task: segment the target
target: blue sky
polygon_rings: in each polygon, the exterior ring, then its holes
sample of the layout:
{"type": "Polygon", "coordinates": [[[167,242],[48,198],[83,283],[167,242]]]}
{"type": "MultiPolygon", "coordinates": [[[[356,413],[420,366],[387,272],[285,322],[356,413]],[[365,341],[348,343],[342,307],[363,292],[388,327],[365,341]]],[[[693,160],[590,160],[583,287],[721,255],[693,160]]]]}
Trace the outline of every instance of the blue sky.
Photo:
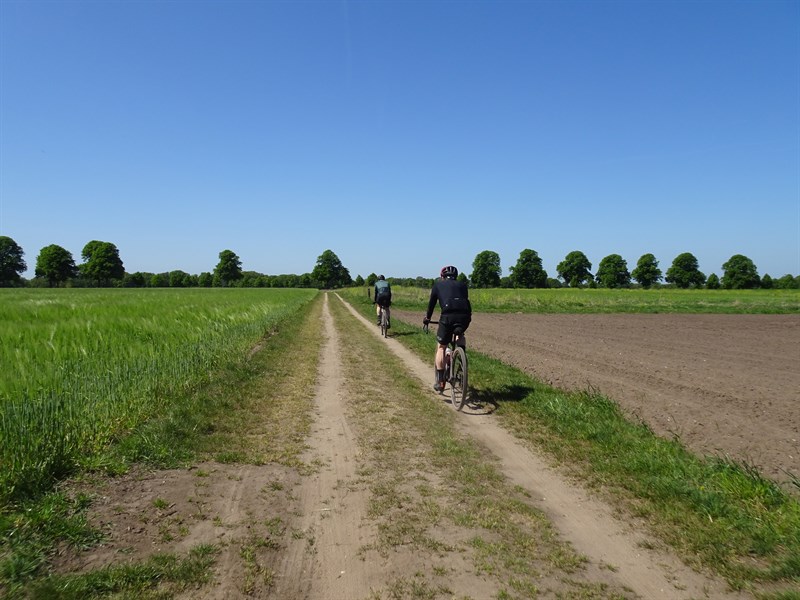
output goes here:
{"type": "Polygon", "coordinates": [[[603,256],[620,253],[632,271],[641,255],[653,252],[664,272],[680,252],[693,252],[703,272],[722,274],[721,264],[736,253],[752,258],[762,275],[800,274],[800,3],[796,1],[352,1],[0,1],[0,235],[10,236],[24,249],[30,278],[40,249],[50,244],[62,245],[77,259],[88,240],[113,241],[128,271],[212,271],[222,250],[234,250],[245,269],[270,274],[311,272],[321,252],[331,248],[353,275],[434,276],[448,263],[470,274],[475,255],[487,249],[499,253],[504,276],[525,248],[537,250],[550,277],[568,252],[581,249],[596,268],[603,256]]]}

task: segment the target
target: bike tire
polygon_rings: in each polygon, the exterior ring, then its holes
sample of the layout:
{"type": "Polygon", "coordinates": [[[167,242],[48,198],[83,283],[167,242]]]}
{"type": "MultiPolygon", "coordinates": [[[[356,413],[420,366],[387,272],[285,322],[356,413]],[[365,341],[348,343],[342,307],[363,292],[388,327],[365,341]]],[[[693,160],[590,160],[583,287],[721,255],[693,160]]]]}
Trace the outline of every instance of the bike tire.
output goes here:
{"type": "Polygon", "coordinates": [[[468,375],[467,358],[464,349],[460,347],[456,347],[452,352],[450,372],[451,400],[452,405],[457,411],[461,411],[466,401],[468,390],[468,375]]]}
{"type": "Polygon", "coordinates": [[[388,315],[386,309],[381,309],[381,334],[383,338],[387,337],[388,325],[388,315]]]}

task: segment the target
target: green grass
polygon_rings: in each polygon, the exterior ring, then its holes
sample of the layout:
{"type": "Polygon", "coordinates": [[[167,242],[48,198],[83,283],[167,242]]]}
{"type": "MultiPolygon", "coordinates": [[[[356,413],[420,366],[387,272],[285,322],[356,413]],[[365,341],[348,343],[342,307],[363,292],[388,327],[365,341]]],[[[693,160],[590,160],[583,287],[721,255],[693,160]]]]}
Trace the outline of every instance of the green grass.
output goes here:
{"type": "MultiPolygon", "coordinates": [[[[311,420],[308,389],[315,382],[315,369],[320,343],[319,325],[320,295],[311,302],[304,301],[269,326],[244,354],[222,362],[204,375],[204,385],[179,390],[162,399],[163,408],[135,427],[102,455],[123,470],[136,461],[158,466],[172,466],[197,460],[220,458],[219,454],[235,454],[239,463],[262,464],[269,461],[297,466],[311,420]]],[[[169,553],[145,562],[69,576],[48,576],[50,558],[57,547],[74,553],[102,541],[102,533],[89,526],[85,514],[92,497],[60,489],[34,498],[21,499],[0,509],[0,598],[168,598],[187,586],[193,587],[207,580],[194,569],[197,565],[205,573],[218,552],[206,549],[183,558],[169,553]]],[[[86,479],[87,488],[98,474],[74,475],[86,479]]],[[[256,573],[262,585],[269,577],[269,572],[256,573]]],[[[154,507],[163,506],[163,500],[155,499],[154,507]]],[[[208,474],[197,470],[198,478],[208,474]]]]}
{"type": "Polygon", "coordinates": [[[82,600],[92,598],[126,598],[147,599],[172,598],[177,593],[194,588],[209,581],[211,576],[210,569],[219,550],[213,546],[196,546],[183,558],[170,554],[155,555],[144,563],[117,565],[97,570],[87,574],[49,577],[38,582],[30,587],[27,596],[33,600],[82,600]]]}
{"type": "MultiPolygon", "coordinates": [[[[683,290],[671,288],[614,290],[608,289],[581,289],[561,288],[557,289],[470,289],[470,297],[474,311],[483,312],[563,313],[660,313],[795,314],[800,313],[800,290],[683,290]]],[[[400,309],[425,311],[431,290],[411,287],[393,287],[393,305],[400,309]]],[[[363,295],[366,300],[366,288],[353,288],[346,291],[356,297],[363,295]]]]}
{"type": "Polygon", "coordinates": [[[174,290],[0,289],[0,364],[4,365],[0,373],[0,505],[40,494],[80,467],[91,467],[109,446],[138,426],[171,408],[167,399],[188,392],[207,380],[209,372],[241,360],[257,341],[316,294],[316,290],[198,289],[174,290]]]}
{"type": "MultiPolygon", "coordinates": [[[[761,586],[794,589],[800,586],[800,501],[747,466],[720,459],[697,457],[686,450],[678,440],[667,440],[654,435],[644,424],[626,421],[615,402],[598,395],[556,390],[499,361],[470,350],[470,377],[472,399],[497,405],[496,414],[515,435],[541,449],[590,484],[608,494],[688,560],[698,562],[717,571],[736,588],[757,589],[761,586]]],[[[393,336],[427,362],[431,362],[435,343],[433,336],[421,333],[420,326],[393,319],[393,336]]],[[[359,289],[343,290],[342,295],[367,317],[372,315],[372,306],[359,289]]],[[[764,594],[764,598],[793,597],[764,594]]]]}

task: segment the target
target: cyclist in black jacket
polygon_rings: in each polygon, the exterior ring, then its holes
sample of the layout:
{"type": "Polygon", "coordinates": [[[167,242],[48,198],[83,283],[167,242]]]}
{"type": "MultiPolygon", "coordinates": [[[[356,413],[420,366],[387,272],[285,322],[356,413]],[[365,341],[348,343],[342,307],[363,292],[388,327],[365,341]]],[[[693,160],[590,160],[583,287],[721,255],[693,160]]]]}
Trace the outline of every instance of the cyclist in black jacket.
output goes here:
{"type": "MultiPolygon", "coordinates": [[[[435,282],[432,288],[426,315],[423,321],[425,325],[429,323],[437,302],[441,308],[441,313],[437,335],[438,344],[435,356],[435,379],[434,390],[441,393],[444,389],[445,382],[444,363],[445,350],[452,337],[454,329],[458,326],[465,331],[470,324],[472,311],[468,295],[468,287],[466,283],[457,280],[458,272],[457,268],[453,266],[446,266],[441,269],[441,278],[435,282]]],[[[466,337],[462,333],[456,340],[458,345],[466,347],[466,337]]]]}

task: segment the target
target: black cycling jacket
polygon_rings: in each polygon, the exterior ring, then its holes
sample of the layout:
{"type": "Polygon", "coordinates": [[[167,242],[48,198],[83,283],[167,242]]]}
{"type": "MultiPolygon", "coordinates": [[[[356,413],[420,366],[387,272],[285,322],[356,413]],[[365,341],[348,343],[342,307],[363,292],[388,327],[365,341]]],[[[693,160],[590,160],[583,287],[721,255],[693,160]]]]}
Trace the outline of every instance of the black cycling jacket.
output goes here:
{"type": "Polygon", "coordinates": [[[457,313],[471,315],[471,306],[468,296],[468,287],[466,283],[455,279],[440,279],[435,282],[432,288],[426,315],[426,319],[430,319],[436,306],[437,302],[441,308],[442,315],[457,313]]]}

